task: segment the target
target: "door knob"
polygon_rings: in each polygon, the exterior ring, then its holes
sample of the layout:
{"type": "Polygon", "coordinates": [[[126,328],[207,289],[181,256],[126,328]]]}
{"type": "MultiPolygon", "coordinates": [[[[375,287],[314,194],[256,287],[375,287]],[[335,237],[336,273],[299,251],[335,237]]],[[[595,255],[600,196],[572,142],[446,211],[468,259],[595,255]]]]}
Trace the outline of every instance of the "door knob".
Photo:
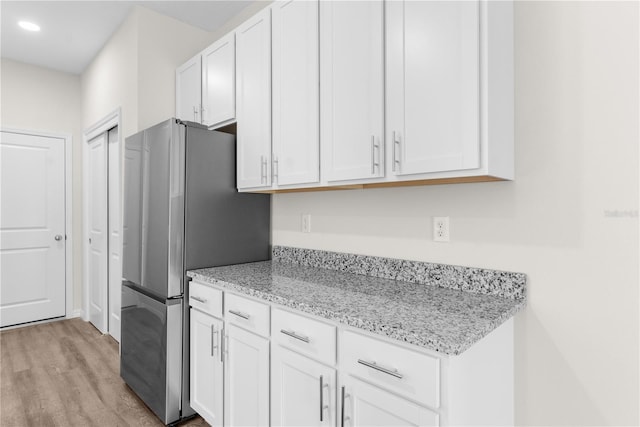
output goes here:
{"type": "Polygon", "coordinates": [[[62,239],[62,235],[58,235],[60,234],[57,235],[53,238],[57,241],[63,240],[62,239]]]}

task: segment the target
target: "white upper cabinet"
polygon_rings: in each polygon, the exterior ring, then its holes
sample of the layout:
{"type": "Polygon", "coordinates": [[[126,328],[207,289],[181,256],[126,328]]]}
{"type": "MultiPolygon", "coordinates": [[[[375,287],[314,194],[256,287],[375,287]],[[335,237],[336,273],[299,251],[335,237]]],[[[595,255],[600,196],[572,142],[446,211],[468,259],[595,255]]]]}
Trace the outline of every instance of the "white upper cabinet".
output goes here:
{"type": "Polygon", "coordinates": [[[236,31],[236,82],[237,154],[237,185],[239,189],[248,188],[271,187],[271,14],[271,10],[267,8],[243,23],[236,31]]]}
{"type": "Polygon", "coordinates": [[[391,146],[392,173],[401,175],[478,168],[480,155],[479,118],[479,5],[477,1],[392,1],[386,3],[387,53],[387,128],[388,142],[391,146]]]}
{"type": "Polygon", "coordinates": [[[201,56],[198,54],[176,70],[176,117],[180,119],[188,121],[201,122],[201,56]]]}
{"type": "Polygon", "coordinates": [[[320,6],[320,18],[321,142],[323,153],[322,166],[324,177],[328,182],[384,177],[384,90],[383,34],[384,30],[383,1],[321,1],[320,6]]]}
{"type": "Polygon", "coordinates": [[[235,33],[230,33],[213,44],[202,52],[202,123],[208,126],[214,126],[232,121],[235,117],[235,33]]]}
{"type": "Polygon", "coordinates": [[[278,186],[319,182],[319,59],[318,42],[319,38],[318,1],[293,0],[276,2],[272,8],[273,68],[273,184],[278,186]]]}
{"type": "Polygon", "coordinates": [[[386,133],[388,181],[479,176],[513,179],[513,2],[473,1],[386,1],[386,133]]]}

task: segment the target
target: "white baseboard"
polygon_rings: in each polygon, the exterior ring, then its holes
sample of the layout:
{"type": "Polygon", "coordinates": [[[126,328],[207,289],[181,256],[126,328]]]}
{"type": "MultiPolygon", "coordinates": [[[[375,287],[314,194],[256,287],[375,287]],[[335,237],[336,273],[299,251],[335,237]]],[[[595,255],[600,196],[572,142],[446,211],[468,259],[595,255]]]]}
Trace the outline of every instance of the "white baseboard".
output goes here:
{"type": "Polygon", "coordinates": [[[80,309],[76,309],[71,312],[71,313],[67,315],[67,318],[77,318],[79,317],[84,319],[84,310],[80,309]]]}

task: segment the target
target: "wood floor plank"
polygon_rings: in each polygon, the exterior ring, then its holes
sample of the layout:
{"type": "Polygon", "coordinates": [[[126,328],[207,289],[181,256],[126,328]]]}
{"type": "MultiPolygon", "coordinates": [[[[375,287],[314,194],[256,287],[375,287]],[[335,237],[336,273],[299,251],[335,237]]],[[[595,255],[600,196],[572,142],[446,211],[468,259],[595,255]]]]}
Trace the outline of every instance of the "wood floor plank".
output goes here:
{"type": "MultiPolygon", "coordinates": [[[[79,319],[70,319],[8,330],[0,332],[0,427],[95,426],[143,426],[158,427],[164,425],[131,390],[119,376],[119,364],[118,345],[111,337],[102,334],[90,324],[79,319]]],[[[197,417],[182,424],[192,427],[209,425],[201,418],[197,417]]]]}

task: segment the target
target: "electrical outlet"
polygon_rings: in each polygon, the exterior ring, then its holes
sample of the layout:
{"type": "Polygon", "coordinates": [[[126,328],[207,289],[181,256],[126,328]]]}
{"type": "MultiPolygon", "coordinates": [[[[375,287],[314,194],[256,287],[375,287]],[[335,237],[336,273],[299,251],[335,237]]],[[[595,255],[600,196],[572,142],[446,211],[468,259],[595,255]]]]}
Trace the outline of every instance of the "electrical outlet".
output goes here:
{"type": "Polygon", "coordinates": [[[450,238],[449,217],[433,217],[433,241],[438,242],[449,242],[450,238]]]}
{"type": "Polygon", "coordinates": [[[302,232],[305,233],[310,233],[311,231],[311,215],[309,214],[302,214],[301,219],[302,232]]]}

